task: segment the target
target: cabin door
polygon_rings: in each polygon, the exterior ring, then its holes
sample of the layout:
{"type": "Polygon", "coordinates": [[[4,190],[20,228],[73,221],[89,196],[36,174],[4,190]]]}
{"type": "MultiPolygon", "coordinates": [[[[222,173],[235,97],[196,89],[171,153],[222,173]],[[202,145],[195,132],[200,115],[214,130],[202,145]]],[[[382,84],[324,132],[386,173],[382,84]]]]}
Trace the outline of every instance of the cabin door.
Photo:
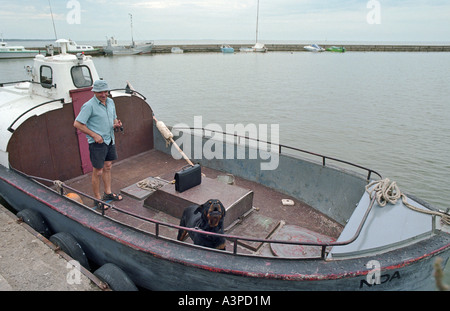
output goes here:
{"type": "MultiPolygon", "coordinates": [[[[89,156],[89,147],[86,136],[87,135],[76,129],[77,134],[80,154],[83,174],[89,173],[93,170],[91,162],[89,156]]],[[[72,96],[73,107],[75,118],[77,117],[81,109],[82,105],[93,97],[94,93],[91,91],[92,87],[85,88],[72,90],[70,92],[71,98],[72,96]]]]}

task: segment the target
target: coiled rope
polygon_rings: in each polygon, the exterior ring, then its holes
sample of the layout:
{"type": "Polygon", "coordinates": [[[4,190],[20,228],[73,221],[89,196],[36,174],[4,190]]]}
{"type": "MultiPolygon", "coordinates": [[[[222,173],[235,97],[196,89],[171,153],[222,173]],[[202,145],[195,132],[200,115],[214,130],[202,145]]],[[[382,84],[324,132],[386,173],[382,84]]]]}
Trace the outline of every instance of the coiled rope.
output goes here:
{"type": "Polygon", "coordinates": [[[395,205],[400,197],[404,205],[409,208],[415,211],[431,215],[435,215],[441,217],[442,221],[448,225],[450,225],[450,214],[443,212],[439,211],[425,210],[421,208],[418,208],[412,205],[407,202],[407,196],[400,191],[398,186],[397,186],[396,182],[392,182],[387,178],[381,180],[372,182],[368,184],[365,188],[369,195],[371,200],[374,196],[379,206],[384,207],[388,203],[395,205]]]}

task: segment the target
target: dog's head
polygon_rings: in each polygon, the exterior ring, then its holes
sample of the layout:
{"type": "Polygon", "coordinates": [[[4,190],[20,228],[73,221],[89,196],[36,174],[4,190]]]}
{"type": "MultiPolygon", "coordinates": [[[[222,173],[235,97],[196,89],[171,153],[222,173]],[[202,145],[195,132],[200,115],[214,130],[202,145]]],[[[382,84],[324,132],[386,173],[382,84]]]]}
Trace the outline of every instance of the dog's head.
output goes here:
{"type": "Polygon", "coordinates": [[[207,222],[209,226],[213,228],[219,226],[219,224],[222,224],[226,213],[225,207],[223,205],[220,201],[220,200],[215,199],[211,199],[206,202],[198,207],[195,212],[196,213],[201,212],[203,220],[207,222]]]}

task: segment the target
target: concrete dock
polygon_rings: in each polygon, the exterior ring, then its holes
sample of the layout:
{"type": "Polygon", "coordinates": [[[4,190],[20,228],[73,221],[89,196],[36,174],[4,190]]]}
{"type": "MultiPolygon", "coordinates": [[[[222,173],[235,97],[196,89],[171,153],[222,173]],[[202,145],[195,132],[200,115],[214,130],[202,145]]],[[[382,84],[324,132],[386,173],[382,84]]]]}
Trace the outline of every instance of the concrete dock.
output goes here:
{"type": "MultiPolygon", "coordinates": [[[[450,52],[450,42],[449,45],[376,45],[372,44],[362,45],[358,44],[350,45],[340,45],[336,44],[320,45],[321,47],[326,48],[333,46],[344,46],[347,52],[424,52],[450,52]]],[[[310,44],[310,43],[300,44],[265,44],[269,52],[307,52],[303,47],[310,44]]],[[[220,44],[199,44],[195,45],[175,45],[181,48],[185,52],[221,52],[220,44]]],[[[151,53],[170,53],[173,45],[155,45],[153,48],[151,53]]],[[[254,45],[254,43],[250,43],[246,44],[230,44],[230,46],[234,48],[235,52],[239,52],[240,47],[250,47],[254,45]]]]}
{"type": "MultiPolygon", "coordinates": [[[[347,52],[450,52],[450,43],[447,45],[400,45],[378,44],[346,44],[342,45],[338,44],[320,44],[320,46],[326,49],[331,46],[344,46],[347,52]]],[[[175,46],[181,48],[186,53],[202,53],[221,52],[221,44],[180,44],[178,45],[154,45],[154,46],[150,54],[167,53],[171,53],[171,48],[175,46]]],[[[311,43],[300,43],[298,44],[265,44],[269,52],[307,52],[303,47],[311,43]]],[[[250,47],[254,45],[254,43],[242,43],[240,44],[230,44],[230,46],[234,48],[235,53],[239,53],[239,49],[242,47],[250,47]]],[[[90,55],[104,55],[103,46],[93,46],[98,49],[95,53],[86,53],[90,55]]],[[[34,47],[30,49],[46,51],[46,47],[34,47]]],[[[54,51],[57,54],[60,48],[55,46],[54,51]]]]}
{"type": "Polygon", "coordinates": [[[0,291],[101,291],[100,287],[97,285],[98,279],[83,268],[79,270],[69,263],[71,259],[68,255],[59,250],[49,241],[21,221],[12,213],[0,204],[0,291]]]}

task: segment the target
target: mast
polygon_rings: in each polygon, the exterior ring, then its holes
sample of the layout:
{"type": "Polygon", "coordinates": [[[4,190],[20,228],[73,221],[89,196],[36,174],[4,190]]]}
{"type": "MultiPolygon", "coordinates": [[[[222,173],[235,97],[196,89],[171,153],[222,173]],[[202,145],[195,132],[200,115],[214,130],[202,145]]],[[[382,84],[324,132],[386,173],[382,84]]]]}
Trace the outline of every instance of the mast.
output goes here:
{"type": "Polygon", "coordinates": [[[258,28],[259,12],[259,0],[257,2],[257,14],[256,18],[257,16],[256,21],[256,41],[255,43],[259,42],[258,41],[258,28]]]}
{"type": "Polygon", "coordinates": [[[51,5],[50,0],[48,0],[49,5],[52,19],[53,27],[56,41],[58,39],[57,36],[55,24],[53,14],[51,5]]]}
{"type": "Polygon", "coordinates": [[[130,17],[131,31],[132,45],[130,46],[134,47],[135,45],[134,39],[133,36],[133,26],[132,19],[132,15],[133,14],[129,13],[130,17]]]}

